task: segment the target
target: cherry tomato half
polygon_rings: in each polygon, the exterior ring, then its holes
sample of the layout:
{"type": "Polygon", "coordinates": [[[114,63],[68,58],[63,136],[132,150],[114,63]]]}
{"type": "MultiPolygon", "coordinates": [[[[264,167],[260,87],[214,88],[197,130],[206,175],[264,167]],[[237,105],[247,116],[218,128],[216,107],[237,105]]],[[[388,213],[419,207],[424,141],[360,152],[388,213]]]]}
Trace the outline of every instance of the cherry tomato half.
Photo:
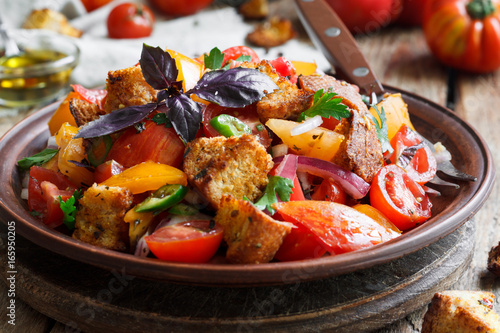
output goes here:
{"type": "Polygon", "coordinates": [[[312,200],[327,201],[335,202],[345,204],[347,200],[347,195],[341,185],[330,179],[324,179],[321,184],[317,187],[311,197],[312,200]]]}
{"type": "Polygon", "coordinates": [[[428,146],[424,144],[424,146],[416,151],[407,165],[401,165],[399,159],[406,149],[419,144],[423,142],[423,138],[419,134],[408,127],[407,125],[403,124],[399,130],[390,141],[391,145],[394,149],[394,153],[391,157],[391,162],[404,167],[410,177],[416,182],[422,185],[433,179],[437,170],[437,163],[433,153],[428,146]]]}
{"type": "Polygon", "coordinates": [[[404,231],[414,227],[424,222],[431,217],[431,209],[432,205],[424,190],[419,184],[412,180],[408,174],[401,168],[393,163],[382,168],[376,175],[372,183],[370,193],[370,204],[384,214],[399,229],[404,231]]]}
{"type": "Polygon", "coordinates": [[[161,260],[180,262],[199,263],[207,262],[216,252],[223,238],[223,229],[219,224],[214,224],[213,228],[210,228],[210,221],[206,220],[196,220],[163,227],[157,230],[151,235],[144,237],[147,244],[152,253],[161,260]]]}
{"type": "Polygon", "coordinates": [[[107,24],[108,34],[110,38],[138,38],[150,36],[152,32],[155,19],[151,10],[146,6],[141,4],[127,3],[122,3],[115,7],[110,13],[107,20],[107,24]]]}
{"type": "Polygon", "coordinates": [[[253,135],[257,136],[261,144],[265,147],[269,147],[272,141],[266,128],[260,121],[254,104],[241,108],[227,108],[211,103],[203,109],[203,129],[205,136],[210,137],[220,136],[221,134],[215,129],[214,129],[210,123],[211,119],[221,114],[227,114],[237,118],[251,129],[253,135]]]}

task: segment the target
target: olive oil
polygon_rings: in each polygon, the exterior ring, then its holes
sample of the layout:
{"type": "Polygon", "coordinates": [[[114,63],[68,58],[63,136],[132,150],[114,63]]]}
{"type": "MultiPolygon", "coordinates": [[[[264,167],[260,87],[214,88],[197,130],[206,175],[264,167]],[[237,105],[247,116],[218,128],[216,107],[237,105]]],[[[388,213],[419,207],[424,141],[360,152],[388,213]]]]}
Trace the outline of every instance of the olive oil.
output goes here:
{"type": "Polygon", "coordinates": [[[52,66],[47,63],[52,63],[67,56],[66,54],[56,51],[50,50],[25,50],[24,52],[16,56],[0,58],[0,104],[8,106],[19,106],[32,105],[56,97],[57,93],[63,89],[67,83],[72,70],[72,68],[67,66],[52,66]]]}

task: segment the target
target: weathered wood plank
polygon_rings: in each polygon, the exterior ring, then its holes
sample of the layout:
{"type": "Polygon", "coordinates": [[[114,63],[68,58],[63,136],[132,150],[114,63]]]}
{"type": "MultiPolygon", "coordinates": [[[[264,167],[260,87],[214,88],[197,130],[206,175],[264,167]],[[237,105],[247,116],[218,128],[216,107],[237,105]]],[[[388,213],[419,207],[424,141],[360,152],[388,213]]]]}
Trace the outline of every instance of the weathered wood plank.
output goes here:
{"type": "MultiPolygon", "coordinates": [[[[492,74],[475,76],[463,74],[457,76],[457,90],[459,98],[456,109],[457,113],[474,127],[488,144],[494,160],[498,176],[500,161],[500,113],[498,109],[500,102],[500,72],[492,74]]],[[[462,289],[484,290],[493,291],[498,299],[500,296],[500,279],[486,270],[487,256],[490,249],[498,244],[500,240],[500,231],[498,203],[500,199],[500,182],[497,181],[489,198],[483,207],[474,218],[476,225],[476,243],[475,254],[469,274],[457,285],[462,289]]]]}

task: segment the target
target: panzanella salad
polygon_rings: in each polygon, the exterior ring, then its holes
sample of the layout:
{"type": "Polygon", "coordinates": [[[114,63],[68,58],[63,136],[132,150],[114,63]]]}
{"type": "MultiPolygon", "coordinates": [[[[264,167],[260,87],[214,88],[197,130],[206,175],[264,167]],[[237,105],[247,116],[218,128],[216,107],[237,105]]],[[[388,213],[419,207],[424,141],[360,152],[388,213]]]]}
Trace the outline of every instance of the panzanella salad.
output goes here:
{"type": "Polygon", "coordinates": [[[431,218],[431,203],[423,185],[435,176],[437,159],[410,122],[406,105],[399,94],[388,95],[377,105],[367,106],[355,86],[318,71],[314,63],[292,62],[282,57],[272,60],[260,60],[253,50],[242,46],[229,48],[223,52],[216,48],[199,58],[192,59],[174,51],[144,45],[138,65],[108,72],[106,89],[86,89],[76,84],[47,123],[52,136],[45,150],[19,161],[18,165],[28,176],[21,196],[27,200],[30,213],[48,226],[70,235],[75,239],[104,248],[172,261],[197,263],[210,261],[217,254],[231,263],[249,264],[307,259],[353,251],[389,241],[431,218]]]}

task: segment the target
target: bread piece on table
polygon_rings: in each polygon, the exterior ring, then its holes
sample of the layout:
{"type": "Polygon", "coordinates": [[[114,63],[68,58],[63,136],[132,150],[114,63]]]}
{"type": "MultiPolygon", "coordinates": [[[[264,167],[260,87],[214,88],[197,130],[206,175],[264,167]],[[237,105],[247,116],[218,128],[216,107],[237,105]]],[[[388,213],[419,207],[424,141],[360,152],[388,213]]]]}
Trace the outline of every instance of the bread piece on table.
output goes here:
{"type": "Polygon", "coordinates": [[[488,264],[487,266],[488,270],[497,275],[500,276],[500,243],[496,246],[491,248],[491,249],[488,255],[488,264]]]}
{"type": "Polygon", "coordinates": [[[224,229],[224,238],[228,246],[226,257],[231,263],[248,264],[252,264],[263,263],[271,261],[285,238],[291,231],[292,225],[288,223],[274,220],[273,218],[259,210],[249,202],[245,200],[238,200],[230,196],[225,196],[221,200],[219,209],[215,218],[215,222],[221,225],[224,229]]]}
{"type": "Polygon", "coordinates": [[[76,214],[75,225],[74,238],[93,245],[113,250],[124,251],[128,250],[129,244],[129,235],[128,237],[129,225],[123,219],[127,211],[132,207],[133,199],[132,193],[127,189],[119,187],[111,187],[95,184],[87,190],[79,201],[80,206],[76,214]]]}
{"type": "Polygon", "coordinates": [[[269,5],[268,0],[249,0],[239,6],[238,10],[241,15],[246,19],[263,19],[267,17],[269,13],[269,5]]]}
{"type": "Polygon", "coordinates": [[[226,138],[221,136],[210,138],[198,138],[187,144],[183,167],[189,182],[200,191],[203,196],[209,200],[213,207],[218,208],[221,198],[227,194],[239,199],[247,198],[252,201],[261,195],[268,182],[267,174],[273,166],[272,158],[254,135],[245,134],[240,137],[234,137],[226,138]]]}
{"type": "Polygon", "coordinates": [[[275,16],[274,16],[265,22],[259,25],[251,32],[247,36],[247,40],[254,45],[266,48],[276,47],[277,46],[282,45],[288,41],[296,37],[297,34],[293,28],[292,23],[289,19],[285,19],[275,16]]]}
{"type": "Polygon", "coordinates": [[[81,37],[83,32],[81,30],[77,29],[70,25],[66,17],[62,13],[46,8],[38,10],[33,10],[27,18],[23,25],[23,29],[45,29],[53,31],[73,37],[81,37]]]}
{"type": "Polygon", "coordinates": [[[450,332],[457,333],[480,332],[500,332],[500,317],[493,309],[494,296],[491,292],[477,291],[463,291],[453,290],[436,293],[424,318],[422,329],[422,333],[441,333],[450,332]]]}

